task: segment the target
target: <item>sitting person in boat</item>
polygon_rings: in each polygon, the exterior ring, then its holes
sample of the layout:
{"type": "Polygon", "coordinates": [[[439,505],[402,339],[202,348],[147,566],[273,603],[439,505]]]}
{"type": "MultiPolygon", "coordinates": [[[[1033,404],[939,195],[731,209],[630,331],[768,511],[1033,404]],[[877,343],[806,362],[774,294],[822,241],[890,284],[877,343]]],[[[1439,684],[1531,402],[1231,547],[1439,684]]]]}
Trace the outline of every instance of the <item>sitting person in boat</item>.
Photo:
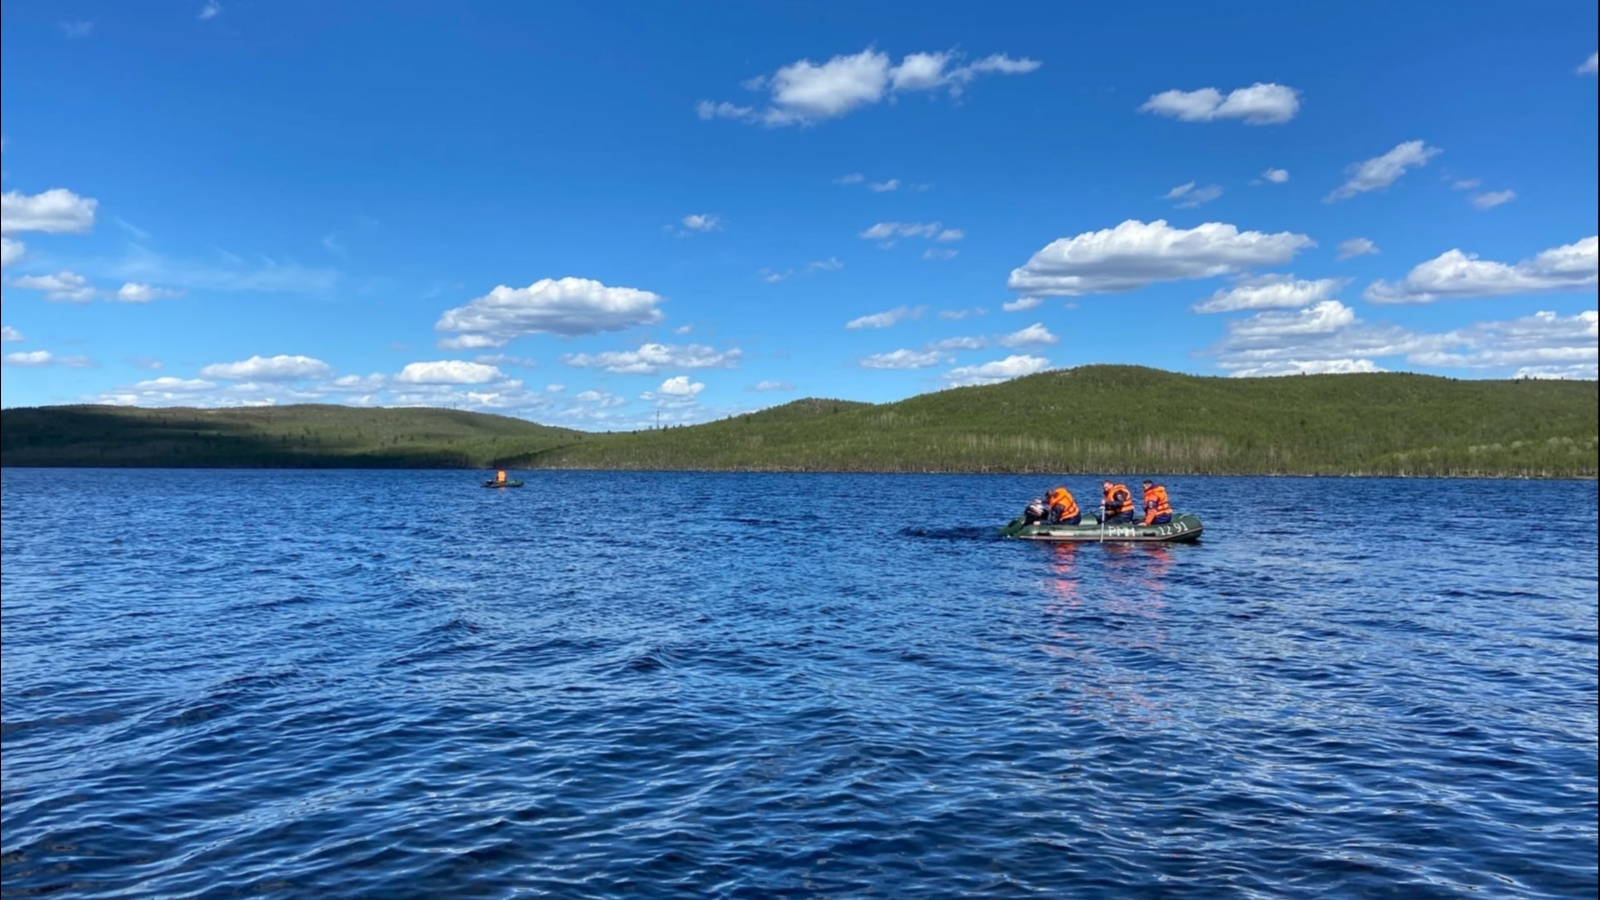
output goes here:
{"type": "Polygon", "coordinates": [[[1116,524],[1131,523],[1135,522],[1134,505],[1131,493],[1125,485],[1107,480],[1102,483],[1103,493],[1102,514],[1099,521],[1103,524],[1116,524]]]}
{"type": "Polygon", "coordinates": [[[1172,511],[1166,489],[1151,480],[1147,479],[1142,482],[1143,502],[1145,513],[1143,524],[1148,526],[1171,523],[1172,511]]]}
{"type": "Polygon", "coordinates": [[[1026,507],[1023,514],[1024,524],[1029,526],[1039,524],[1046,521],[1048,517],[1048,509],[1043,499],[1035,498],[1026,507]]]}
{"type": "Polygon", "coordinates": [[[1064,487],[1059,486],[1054,488],[1048,493],[1047,498],[1049,520],[1050,524],[1077,525],[1081,524],[1081,512],[1072,494],[1064,487]]]}
{"type": "Polygon", "coordinates": [[[497,470],[494,481],[498,484],[503,484],[507,482],[507,474],[505,470],[497,470]]]}

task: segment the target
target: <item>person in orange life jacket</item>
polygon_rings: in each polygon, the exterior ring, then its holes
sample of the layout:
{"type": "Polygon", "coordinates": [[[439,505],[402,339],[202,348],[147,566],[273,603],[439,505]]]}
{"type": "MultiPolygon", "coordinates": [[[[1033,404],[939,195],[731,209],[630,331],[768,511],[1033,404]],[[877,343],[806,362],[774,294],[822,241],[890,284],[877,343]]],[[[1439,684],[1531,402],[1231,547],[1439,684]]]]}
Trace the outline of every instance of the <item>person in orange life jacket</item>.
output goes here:
{"type": "Polygon", "coordinates": [[[1164,487],[1146,478],[1142,483],[1143,497],[1143,504],[1145,512],[1143,525],[1168,524],[1172,517],[1172,511],[1167,493],[1164,487]]]}
{"type": "Polygon", "coordinates": [[[1108,481],[1103,482],[1103,512],[1100,518],[1101,524],[1112,524],[1131,523],[1135,521],[1133,500],[1130,492],[1125,485],[1108,481]]]}
{"type": "Polygon", "coordinates": [[[1048,517],[1048,509],[1043,498],[1034,498],[1026,507],[1023,514],[1024,524],[1029,526],[1039,524],[1046,521],[1048,517]]]}
{"type": "Polygon", "coordinates": [[[1046,502],[1048,506],[1049,520],[1052,524],[1077,525],[1081,523],[1081,512],[1072,494],[1064,487],[1059,486],[1052,489],[1047,495],[1046,502]]]}
{"type": "Polygon", "coordinates": [[[497,470],[494,481],[502,484],[507,482],[507,475],[505,470],[497,470]]]}

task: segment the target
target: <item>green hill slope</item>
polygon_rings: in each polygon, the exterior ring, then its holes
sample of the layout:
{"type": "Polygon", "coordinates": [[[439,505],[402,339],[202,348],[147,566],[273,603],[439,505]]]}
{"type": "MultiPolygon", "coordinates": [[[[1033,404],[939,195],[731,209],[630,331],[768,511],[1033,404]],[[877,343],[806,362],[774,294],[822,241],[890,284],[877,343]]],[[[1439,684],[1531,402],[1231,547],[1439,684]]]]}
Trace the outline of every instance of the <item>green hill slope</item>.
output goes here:
{"type": "Polygon", "coordinates": [[[1404,373],[1245,379],[1207,378],[1125,366],[1090,366],[1036,375],[997,385],[947,390],[884,405],[811,399],[703,425],[621,434],[590,434],[499,416],[439,409],[366,409],[319,405],[213,410],[76,406],[6,410],[0,418],[0,464],[46,466],[477,467],[505,464],[518,467],[799,471],[1250,473],[1595,477],[1600,446],[1600,396],[1595,382],[1463,381],[1404,373]]]}
{"type": "Polygon", "coordinates": [[[368,409],[329,405],[309,404],[226,409],[142,409],[102,406],[70,406],[9,409],[0,414],[0,464],[11,466],[113,466],[441,468],[486,467],[502,456],[525,454],[589,438],[582,432],[546,426],[511,417],[442,409],[368,409]]]}
{"type": "Polygon", "coordinates": [[[1095,472],[1503,475],[1594,477],[1597,466],[1597,386],[1595,382],[1465,381],[1406,374],[1373,374],[1241,379],[1195,377],[1139,367],[1091,366],[1036,375],[997,385],[948,390],[876,406],[809,400],[755,414],[687,428],[609,436],[527,457],[531,465],[610,468],[983,472],[1095,472]]]}

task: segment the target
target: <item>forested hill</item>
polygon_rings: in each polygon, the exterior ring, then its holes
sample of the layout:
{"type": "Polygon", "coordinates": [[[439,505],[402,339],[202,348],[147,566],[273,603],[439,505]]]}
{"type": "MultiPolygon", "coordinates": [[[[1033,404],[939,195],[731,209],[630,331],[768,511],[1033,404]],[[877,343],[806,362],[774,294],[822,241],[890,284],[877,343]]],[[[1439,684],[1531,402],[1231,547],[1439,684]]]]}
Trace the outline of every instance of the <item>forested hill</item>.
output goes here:
{"type": "Polygon", "coordinates": [[[1466,381],[1407,374],[1367,374],[1238,379],[1199,377],[1129,366],[1087,366],[1029,376],[997,385],[952,389],[879,406],[807,399],[766,411],[697,426],[613,436],[550,450],[526,460],[536,465],[605,468],[978,472],[1094,472],[1475,475],[1594,477],[1597,469],[1597,386],[1596,382],[1466,381]]]}
{"type": "Polygon", "coordinates": [[[520,467],[797,471],[1251,473],[1595,477],[1600,450],[1600,393],[1595,382],[1529,381],[1464,381],[1405,374],[1369,374],[1240,379],[1199,377],[1128,366],[1088,366],[1030,376],[997,385],[952,389],[882,405],[811,399],[702,425],[620,434],[595,434],[544,426],[513,418],[441,409],[364,409],[319,405],[220,410],[53,407],[6,410],[0,418],[0,464],[46,466],[485,467],[499,463],[520,467]]]}
{"type": "Polygon", "coordinates": [[[0,416],[0,466],[280,467],[287,468],[486,468],[498,458],[530,453],[588,439],[587,433],[536,424],[519,418],[437,408],[376,409],[316,404],[219,409],[168,408],[148,409],[108,406],[64,406],[6,409],[0,416]]]}

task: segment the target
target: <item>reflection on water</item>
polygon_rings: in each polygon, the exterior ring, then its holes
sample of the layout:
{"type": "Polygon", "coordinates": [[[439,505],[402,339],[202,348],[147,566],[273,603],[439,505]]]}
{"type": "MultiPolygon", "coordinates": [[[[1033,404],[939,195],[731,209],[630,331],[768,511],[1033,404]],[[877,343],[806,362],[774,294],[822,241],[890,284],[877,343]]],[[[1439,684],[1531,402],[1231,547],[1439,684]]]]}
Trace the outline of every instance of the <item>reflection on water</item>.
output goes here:
{"type": "Polygon", "coordinates": [[[1167,573],[1173,564],[1174,547],[1156,544],[1064,544],[1042,545],[1049,553],[1044,612],[1052,630],[1043,651],[1070,663],[1070,673],[1057,683],[1057,690],[1074,698],[1068,708],[1073,715],[1096,715],[1112,719],[1133,715],[1150,724],[1158,724],[1161,711],[1160,690],[1141,675],[1145,655],[1164,655],[1166,642],[1163,621],[1167,573]],[[1080,587],[1080,554],[1098,554],[1091,562],[1094,587],[1086,592],[1080,587]],[[1126,665],[1119,660],[1131,657],[1141,665],[1126,665]],[[1091,630],[1079,630],[1086,621],[1096,626],[1091,630]]]}
{"type": "Polygon", "coordinates": [[[531,472],[521,492],[484,492],[471,472],[74,472],[67,492],[56,472],[3,471],[1,881],[5,896],[130,897],[1040,897],[1593,896],[1596,892],[1597,545],[1592,539],[1595,483],[1168,478],[1168,487],[1207,522],[1200,545],[1048,545],[997,540],[994,532],[1038,486],[1034,478],[531,472]],[[1480,525],[1482,509],[1552,510],[1510,541],[1480,525]],[[1375,507],[1430,509],[1426,520],[1372,522],[1375,507]],[[1251,501],[1266,495],[1296,515],[1265,519],[1251,501]],[[616,506],[617,496],[650,498],[643,522],[616,506]]]}

